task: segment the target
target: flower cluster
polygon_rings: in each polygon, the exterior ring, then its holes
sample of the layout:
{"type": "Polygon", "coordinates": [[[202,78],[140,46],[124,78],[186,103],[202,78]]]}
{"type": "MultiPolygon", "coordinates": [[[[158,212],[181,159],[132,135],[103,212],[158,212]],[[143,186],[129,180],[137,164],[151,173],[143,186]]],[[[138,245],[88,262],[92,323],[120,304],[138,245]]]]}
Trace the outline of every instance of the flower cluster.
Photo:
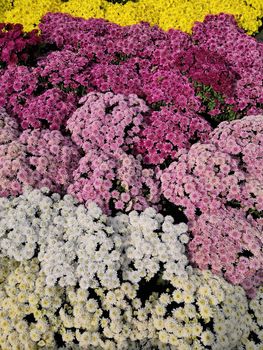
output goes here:
{"type": "MultiPolygon", "coordinates": [[[[228,69],[228,79],[235,74],[239,77],[234,81],[235,87],[233,90],[233,82],[229,93],[225,88],[221,91],[226,97],[226,102],[232,105],[235,111],[244,109],[246,114],[255,114],[259,112],[262,107],[263,101],[263,86],[258,82],[262,81],[262,70],[263,66],[262,57],[263,48],[262,44],[258,45],[257,41],[253,38],[247,35],[237,28],[236,23],[231,16],[222,14],[218,16],[207,16],[204,23],[197,23],[193,28],[193,39],[197,44],[200,50],[207,50],[211,52],[217,52],[219,56],[223,57],[227,63],[231,68],[231,70],[228,69]],[[238,49],[238,52],[233,52],[232,48],[234,43],[238,49]],[[251,60],[253,63],[250,67],[251,60]]],[[[222,73],[226,76],[226,69],[222,73]]],[[[220,80],[226,80],[226,77],[220,80]]]]}
{"type": "Polygon", "coordinates": [[[146,96],[147,101],[150,103],[154,103],[163,102],[167,104],[172,104],[176,109],[183,110],[189,110],[198,111],[200,108],[200,103],[199,98],[195,95],[193,87],[189,82],[187,78],[177,69],[172,70],[168,69],[156,69],[152,68],[151,70],[147,69],[142,70],[142,73],[141,73],[144,85],[143,91],[146,96]]]}
{"type": "Polygon", "coordinates": [[[80,203],[87,203],[94,200],[108,214],[113,210],[122,210],[126,212],[133,210],[142,210],[150,206],[158,208],[161,206],[160,201],[160,181],[155,173],[153,169],[148,169],[143,166],[141,158],[129,155],[122,151],[117,157],[112,156],[94,149],[89,151],[80,159],[78,168],[73,173],[73,181],[68,188],[67,192],[77,198],[80,203]]]}
{"type": "Polygon", "coordinates": [[[262,116],[248,116],[240,120],[222,123],[219,128],[215,130],[210,139],[207,143],[197,143],[192,146],[188,152],[183,150],[180,155],[177,161],[173,162],[163,173],[161,177],[162,183],[162,190],[165,197],[175,204],[184,207],[189,219],[194,219],[198,210],[204,213],[209,211],[212,212],[223,206],[238,206],[247,213],[253,212],[260,213],[263,208],[262,183],[263,185],[262,170],[262,139],[263,135],[262,122],[262,116]]]}
{"type": "Polygon", "coordinates": [[[60,0],[20,0],[1,0],[1,4],[0,11],[0,16],[4,22],[9,23],[22,23],[24,27],[25,31],[28,31],[36,29],[40,21],[42,16],[46,13],[50,11],[51,12],[59,11],[60,5],[63,2],[60,0]],[[6,10],[3,14],[1,12],[6,10]],[[4,6],[1,5],[4,3],[4,6]]]}
{"type": "Polygon", "coordinates": [[[79,0],[14,0],[1,0],[0,13],[0,20],[23,23],[26,30],[34,29],[38,24],[41,18],[46,12],[59,11],[68,13],[74,16],[88,18],[102,18],[123,25],[128,25],[138,23],[142,21],[150,22],[152,25],[157,24],[163,29],[176,28],[187,32],[191,32],[192,25],[197,21],[202,21],[207,14],[211,13],[215,14],[223,12],[229,13],[235,15],[240,25],[250,34],[257,31],[261,24],[262,12],[262,5],[260,0],[254,0],[250,2],[243,0],[232,0],[231,3],[225,0],[219,2],[215,0],[205,2],[201,0],[196,1],[174,0],[169,1],[169,7],[166,0],[160,0],[157,2],[153,0],[141,0],[137,1],[119,0],[86,0],[84,3],[79,0]]]}
{"type": "Polygon", "coordinates": [[[34,30],[27,34],[23,33],[22,28],[23,28],[21,24],[8,24],[0,23],[0,66],[2,62],[3,63],[12,64],[20,62],[26,62],[29,57],[29,51],[35,47],[39,42],[39,37],[37,34],[37,30],[34,30]]]}
{"type": "MultiPolygon", "coordinates": [[[[221,55],[217,54],[217,50],[213,47],[207,46],[203,44],[204,37],[200,40],[196,33],[198,28],[197,25],[193,28],[193,38],[196,40],[195,45],[191,45],[188,50],[182,53],[177,59],[177,63],[181,68],[191,79],[212,87],[215,90],[230,97],[233,94],[235,81],[238,78],[236,73],[223,55],[224,51],[220,51],[221,55]]],[[[225,21],[222,28],[226,28],[225,21]]],[[[233,36],[234,29],[232,33],[233,36]]]]}
{"type": "Polygon", "coordinates": [[[253,313],[253,319],[249,313],[248,305],[244,292],[241,288],[229,284],[221,278],[214,276],[208,272],[202,272],[195,270],[188,276],[175,276],[171,279],[169,288],[164,292],[157,292],[142,296],[143,287],[126,282],[111,290],[100,288],[86,290],[71,286],[63,288],[58,286],[48,287],[45,282],[45,276],[40,270],[40,266],[37,259],[17,264],[2,257],[1,262],[2,281],[0,285],[0,326],[1,332],[0,341],[3,348],[12,348],[17,349],[22,346],[34,349],[41,347],[56,349],[57,339],[61,339],[67,349],[83,348],[112,349],[164,349],[178,347],[185,349],[205,349],[209,346],[213,350],[227,348],[232,349],[249,342],[249,334],[255,330],[260,337],[260,330],[254,326],[260,324],[260,309],[261,301],[260,296],[249,306],[253,313]]]}
{"type": "Polygon", "coordinates": [[[239,287],[230,286],[222,279],[213,275],[207,271],[194,270],[194,274],[188,278],[176,277],[171,281],[173,286],[172,290],[168,293],[162,293],[157,300],[153,300],[152,313],[152,320],[159,338],[162,343],[169,344],[181,349],[207,349],[208,347],[215,350],[224,349],[232,349],[239,344],[240,339],[249,331],[249,327],[247,323],[251,320],[250,316],[246,311],[248,306],[244,295],[244,291],[239,287]]]}
{"type": "Polygon", "coordinates": [[[19,118],[21,121],[21,126],[26,129],[32,126],[34,128],[39,128],[47,123],[50,129],[53,130],[60,129],[62,125],[64,125],[66,121],[75,108],[76,102],[75,96],[72,94],[67,94],[56,88],[52,88],[47,90],[39,96],[36,97],[29,100],[22,110],[19,118]]]}
{"type": "Polygon", "coordinates": [[[132,209],[141,210],[152,204],[156,204],[160,198],[160,184],[153,170],[145,168],[141,158],[128,154],[138,139],[139,127],[148,108],[144,102],[135,95],[125,95],[109,93],[90,93],[79,101],[84,104],[75,111],[67,123],[67,127],[71,131],[73,140],[85,152],[84,156],[80,159],[78,168],[73,173],[74,180],[68,189],[68,193],[73,195],[81,202],[95,201],[99,205],[108,213],[112,208],[128,211],[132,209]]]}
{"type": "Polygon", "coordinates": [[[76,107],[76,100],[92,91],[101,92],[112,92],[116,94],[135,94],[142,98],[155,110],[164,105],[169,105],[181,112],[205,114],[208,119],[236,119],[248,114],[258,114],[262,109],[262,88],[260,72],[263,68],[261,57],[263,45],[241,31],[232,17],[227,15],[208,16],[204,23],[195,24],[192,36],[173,30],[165,32],[146,23],[124,27],[98,19],[86,20],[59,13],[45,15],[42,21],[40,38],[45,48],[35,56],[29,66],[17,66],[9,65],[0,71],[0,106],[5,108],[7,112],[21,120],[23,127],[38,127],[47,123],[54,129],[62,128],[76,107]],[[41,121],[35,118],[36,110],[41,116],[41,121]],[[203,87],[200,92],[200,83],[203,87]]]}
{"type": "Polygon", "coordinates": [[[254,117],[249,116],[237,121],[221,123],[213,132],[211,136],[211,141],[220,149],[224,152],[229,154],[237,158],[242,169],[249,174],[250,177],[254,180],[262,181],[263,173],[263,165],[261,160],[262,154],[263,130],[263,115],[253,116],[254,117]]]}
{"type": "Polygon", "coordinates": [[[122,150],[127,151],[132,147],[140,130],[140,126],[142,122],[144,115],[148,108],[144,101],[135,95],[114,94],[110,92],[106,93],[99,93],[93,92],[83,97],[78,103],[83,105],[76,110],[67,122],[67,127],[70,131],[72,140],[86,152],[95,149],[109,155],[118,156],[122,150]]]}
{"type": "Polygon", "coordinates": [[[208,137],[211,128],[207,121],[193,113],[184,113],[176,112],[171,108],[164,107],[159,111],[154,111],[148,119],[146,117],[142,125],[142,129],[139,135],[139,142],[137,142],[135,147],[137,152],[143,155],[143,159],[146,164],[160,164],[164,162],[175,160],[180,149],[189,149],[191,144],[199,140],[205,141],[208,137]]]}
{"type": "Polygon", "coordinates": [[[183,223],[175,225],[171,216],[164,217],[153,209],[148,208],[140,214],[134,211],[127,215],[123,214],[115,217],[106,217],[95,203],[90,202],[87,209],[82,205],[77,205],[73,198],[67,194],[63,199],[57,194],[47,195],[44,190],[33,190],[29,188],[24,190],[24,194],[15,199],[0,198],[0,252],[3,257],[7,256],[18,261],[22,261],[32,259],[38,250],[37,256],[40,261],[42,269],[46,276],[47,285],[52,286],[57,282],[62,286],[75,286],[78,282],[82,289],[103,287],[109,290],[119,286],[122,281],[129,281],[136,285],[145,279],[147,282],[157,274],[162,273],[164,279],[186,275],[190,268],[185,253],[185,246],[188,241],[187,226],[183,223]]]}
{"type": "MultiPolygon", "coordinates": [[[[56,311],[61,307],[62,301],[63,289],[56,287],[47,287],[45,283],[45,277],[43,273],[39,272],[39,262],[35,259],[31,259],[33,260],[22,263],[17,266],[10,262],[5,263],[4,270],[8,267],[6,279],[0,283],[0,331],[0,344],[3,349],[22,349],[20,348],[34,349],[45,346],[51,348],[56,345],[55,338],[55,333],[59,330],[60,322],[55,316],[56,311]]],[[[2,267],[3,258],[1,258],[1,271],[2,267]]]]}
{"type": "Polygon", "coordinates": [[[242,345],[240,345],[239,349],[242,350],[256,349],[260,349],[261,345],[263,341],[263,329],[262,331],[263,324],[262,311],[261,311],[263,307],[263,287],[261,286],[258,290],[257,294],[255,298],[249,302],[249,311],[252,317],[252,320],[250,328],[251,329],[250,334],[243,338],[242,341],[242,345]]]}
{"type": "Polygon", "coordinates": [[[45,16],[41,25],[42,33],[44,40],[61,46],[75,48],[78,44],[91,58],[91,51],[96,57],[96,63],[91,70],[91,79],[96,88],[102,91],[110,90],[116,93],[134,93],[140,96],[144,96],[149,103],[157,102],[172,103],[178,108],[188,108],[202,111],[199,98],[195,93],[194,89],[196,81],[211,87],[218,93],[222,94],[223,103],[217,99],[210,112],[211,116],[224,112],[227,106],[231,106],[233,113],[239,113],[256,114],[262,106],[262,86],[260,73],[263,68],[262,57],[262,44],[243,33],[237,25],[233,17],[227,15],[207,16],[205,22],[196,24],[193,28],[192,37],[177,31],[171,30],[166,33],[155,27],[151,27],[144,23],[137,25],[122,28],[102,20],[93,20],[73,19],[66,15],[51,14],[45,16]],[[191,84],[187,78],[193,79],[191,84]]]}
{"type": "Polygon", "coordinates": [[[54,87],[60,87],[63,91],[67,91],[67,89],[76,90],[85,87],[89,87],[90,72],[91,60],[87,57],[79,52],[75,52],[71,50],[64,49],[63,51],[52,51],[46,56],[40,58],[37,63],[37,68],[35,71],[41,83],[41,88],[46,89],[50,87],[50,85],[54,87]]]}
{"type": "Polygon", "coordinates": [[[185,349],[206,349],[208,345],[212,349],[233,348],[239,344],[239,339],[250,331],[249,327],[246,322],[252,320],[247,312],[248,305],[243,291],[237,287],[231,286],[219,278],[207,273],[202,273],[196,270],[190,278],[178,277],[173,279],[173,287],[165,293],[153,293],[143,304],[139,296],[140,290],[128,283],[123,284],[113,291],[106,292],[101,289],[96,290],[96,298],[89,299],[88,295],[79,290],[70,289],[68,293],[73,316],[68,316],[64,311],[59,312],[65,328],[65,339],[77,340],[82,348],[90,345],[99,346],[103,349],[109,348],[138,349],[134,343],[133,347],[129,342],[140,342],[144,349],[158,348],[163,349],[178,347],[185,349]],[[85,332],[81,334],[78,330],[70,332],[71,327],[83,328],[85,332]],[[97,330],[102,326],[102,332],[97,330]]]}
{"type": "Polygon", "coordinates": [[[221,274],[232,283],[242,285],[243,287],[251,297],[255,296],[257,286],[263,284],[263,251],[262,226],[258,225],[251,219],[248,221],[242,213],[236,209],[230,209],[224,210],[222,209],[215,213],[206,213],[199,216],[197,220],[190,224],[189,229],[193,237],[188,247],[190,261],[197,265],[200,269],[207,269],[210,265],[212,273],[221,274]]]}
{"type": "Polygon", "coordinates": [[[161,273],[164,280],[169,280],[174,276],[184,276],[191,271],[191,267],[187,266],[188,262],[185,252],[185,246],[188,241],[187,225],[183,223],[175,225],[172,217],[159,214],[152,208],[147,208],[139,215],[135,210],[128,215],[123,214],[110,218],[109,221],[114,229],[121,235],[126,255],[122,263],[123,279],[131,282],[134,284],[138,283],[143,279],[149,281],[157,274],[161,273]]]}
{"type": "Polygon", "coordinates": [[[9,143],[17,139],[18,138],[20,133],[19,126],[15,119],[10,117],[6,112],[5,110],[1,108],[0,111],[0,145],[8,144],[9,143]]]}
{"type": "Polygon", "coordinates": [[[37,89],[37,77],[32,73],[32,69],[28,66],[18,65],[10,65],[5,69],[4,69],[2,74],[0,74],[0,106],[5,109],[12,116],[16,116],[22,115],[22,112],[25,105],[30,99],[37,89]]]}
{"type": "Polygon", "coordinates": [[[52,131],[43,129],[26,130],[21,133],[18,138],[12,139],[17,133],[15,122],[5,115],[3,128],[1,128],[1,133],[4,137],[0,145],[0,162],[1,166],[0,173],[0,196],[16,195],[22,192],[22,185],[24,184],[39,187],[47,186],[51,189],[57,191],[65,191],[68,186],[73,180],[73,172],[76,168],[80,157],[77,148],[68,137],[64,136],[57,130],[52,131]],[[60,164],[59,170],[57,165],[60,164]],[[11,128],[11,132],[7,129],[11,128]]]}

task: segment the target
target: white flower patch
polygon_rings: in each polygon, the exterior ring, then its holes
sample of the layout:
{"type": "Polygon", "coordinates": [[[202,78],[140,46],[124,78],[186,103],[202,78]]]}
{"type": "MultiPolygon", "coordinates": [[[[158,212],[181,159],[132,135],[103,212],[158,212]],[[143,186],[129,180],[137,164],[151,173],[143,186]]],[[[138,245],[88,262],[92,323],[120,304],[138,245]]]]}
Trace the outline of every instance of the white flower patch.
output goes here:
{"type": "Polygon", "coordinates": [[[188,260],[185,254],[185,245],[188,241],[187,226],[183,223],[175,225],[172,217],[159,215],[154,208],[149,208],[140,213],[134,211],[127,215],[121,214],[114,217],[107,217],[95,203],[91,202],[87,208],[79,204],[69,195],[62,197],[57,194],[49,194],[48,189],[37,189],[25,188],[23,195],[11,199],[0,198],[0,256],[13,258],[18,261],[28,260],[34,257],[38,257],[48,285],[74,286],[78,284],[83,289],[104,287],[110,290],[119,286],[122,281],[129,281],[135,284],[139,283],[144,278],[147,282],[157,274],[161,274],[163,279],[170,280],[175,276],[186,276],[192,270],[188,265],[188,260]]]}
{"type": "Polygon", "coordinates": [[[110,223],[116,231],[122,235],[124,254],[122,254],[122,262],[123,279],[137,284],[143,277],[148,281],[161,271],[163,279],[170,280],[174,275],[179,276],[186,276],[190,271],[188,264],[188,260],[185,254],[185,245],[188,241],[187,230],[187,225],[183,223],[176,225],[173,222],[173,218],[169,216],[165,217],[159,214],[152,208],[147,208],[141,213],[134,211],[127,215],[123,214],[109,219],[110,223]]]}

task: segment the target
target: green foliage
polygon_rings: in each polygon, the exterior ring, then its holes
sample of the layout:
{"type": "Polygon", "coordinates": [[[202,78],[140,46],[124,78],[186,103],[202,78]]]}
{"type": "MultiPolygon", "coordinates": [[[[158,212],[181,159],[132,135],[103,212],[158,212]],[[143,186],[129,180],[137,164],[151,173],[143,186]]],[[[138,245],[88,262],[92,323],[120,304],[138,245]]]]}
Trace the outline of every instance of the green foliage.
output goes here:
{"type": "Polygon", "coordinates": [[[155,111],[159,111],[162,109],[160,108],[168,105],[163,101],[157,101],[159,102],[155,102],[151,104],[150,103],[150,108],[154,110],[155,111]]]}
{"type": "Polygon", "coordinates": [[[205,118],[209,120],[213,126],[217,126],[220,122],[225,121],[229,121],[237,119],[241,117],[238,113],[234,111],[233,105],[227,104],[225,101],[225,96],[220,93],[215,91],[212,87],[198,82],[194,82],[194,86],[197,94],[201,99],[204,110],[203,111],[205,118]],[[214,115],[213,116],[213,112],[215,109],[220,112],[214,115]]]}
{"type": "Polygon", "coordinates": [[[115,52],[115,57],[116,57],[115,59],[111,61],[111,64],[119,65],[120,63],[125,61],[129,59],[131,56],[132,55],[128,55],[121,53],[123,52],[115,52]]]}
{"type": "Polygon", "coordinates": [[[248,215],[249,214],[255,219],[259,219],[263,218],[263,211],[259,211],[255,209],[249,209],[248,211],[248,215]]]}

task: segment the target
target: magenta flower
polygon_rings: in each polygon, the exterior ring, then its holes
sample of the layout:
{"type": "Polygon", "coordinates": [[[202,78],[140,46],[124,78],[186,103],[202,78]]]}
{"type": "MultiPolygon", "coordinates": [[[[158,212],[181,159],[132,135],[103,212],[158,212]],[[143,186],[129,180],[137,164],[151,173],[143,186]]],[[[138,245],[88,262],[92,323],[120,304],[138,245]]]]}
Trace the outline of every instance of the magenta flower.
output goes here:
{"type": "Polygon", "coordinates": [[[29,58],[35,48],[40,42],[40,38],[37,30],[33,30],[28,33],[23,33],[23,26],[20,24],[9,24],[0,23],[0,60],[8,65],[12,64],[13,65],[18,63],[25,63],[29,58]]]}
{"type": "Polygon", "coordinates": [[[139,140],[136,146],[136,151],[144,156],[144,162],[151,164],[160,164],[166,161],[171,161],[176,159],[179,150],[183,148],[189,149],[192,142],[199,140],[205,141],[208,137],[211,128],[208,122],[201,117],[193,113],[174,112],[172,108],[161,108],[160,112],[155,111],[142,123],[142,130],[139,136],[139,140]]]}

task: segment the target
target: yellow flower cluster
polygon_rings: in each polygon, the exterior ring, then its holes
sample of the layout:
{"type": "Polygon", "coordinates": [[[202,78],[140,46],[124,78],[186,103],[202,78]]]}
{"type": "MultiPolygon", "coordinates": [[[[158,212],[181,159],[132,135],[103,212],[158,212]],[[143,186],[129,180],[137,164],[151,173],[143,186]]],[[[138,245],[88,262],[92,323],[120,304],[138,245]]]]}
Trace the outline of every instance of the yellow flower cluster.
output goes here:
{"type": "Polygon", "coordinates": [[[47,287],[45,280],[45,276],[40,270],[40,265],[37,259],[20,263],[1,257],[0,262],[0,350],[21,350],[54,349],[56,344],[55,334],[59,334],[67,345],[77,341],[80,347],[86,349],[100,349],[113,350],[117,348],[117,344],[123,344],[123,349],[130,349],[133,342],[148,340],[152,348],[167,349],[168,344],[184,350],[202,350],[210,346],[216,349],[232,349],[241,338],[244,350],[254,349],[249,337],[251,331],[257,334],[258,338],[262,341],[262,318],[261,313],[263,301],[262,289],[260,289],[257,298],[249,304],[252,317],[248,312],[248,305],[244,290],[240,287],[231,285],[218,276],[206,271],[193,270],[193,274],[187,277],[175,277],[170,281],[173,288],[167,289],[165,293],[152,293],[143,304],[137,295],[139,286],[124,282],[121,286],[110,291],[100,288],[96,289],[92,292],[76,287],[47,287]],[[204,323],[208,325],[207,329],[203,328],[204,323]]]}
{"type": "Polygon", "coordinates": [[[0,1],[0,22],[3,22],[4,20],[6,10],[7,11],[11,9],[12,8],[11,3],[11,1],[1,0],[0,1]]]}
{"type": "Polygon", "coordinates": [[[231,349],[237,340],[249,332],[248,324],[251,319],[247,311],[248,306],[245,294],[241,287],[231,285],[218,276],[213,275],[208,271],[200,271],[196,269],[193,274],[189,278],[179,277],[174,277],[171,282],[175,289],[172,295],[172,300],[162,300],[162,295],[156,303],[152,313],[153,322],[156,330],[159,331],[159,338],[162,343],[169,344],[178,347],[178,349],[189,350],[193,349],[198,350],[204,349],[208,346],[218,349],[231,349]],[[208,324],[213,319],[213,332],[208,329],[203,329],[203,324],[208,324]],[[171,310],[171,301],[181,305],[171,310]],[[167,311],[168,307],[170,312],[170,316],[167,316],[167,311]]]}
{"type": "MultiPolygon", "coordinates": [[[[36,28],[40,21],[42,16],[48,12],[56,12],[60,11],[61,0],[13,0],[13,6],[3,14],[1,6],[0,7],[0,16],[4,22],[15,23],[19,23],[23,24],[25,31],[29,31],[36,28]]],[[[6,3],[12,2],[7,0],[0,0],[6,3]]]]}
{"type": "Polygon", "coordinates": [[[137,23],[141,21],[147,21],[153,25],[156,24],[165,30],[172,28],[178,29],[190,33],[194,22],[203,20],[207,14],[217,14],[222,12],[235,15],[240,26],[249,34],[255,33],[261,24],[261,19],[263,16],[263,5],[261,0],[213,0],[209,1],[203,0],[139,0],[135,2],[129,1],[123,5],[117,3],[114,4],[105,0],[45,0],[14,0],[13,8],[11,5],[11,0],[0,0],[0,20],[13,23],[22,23],[26,31],[36,28],[42,16],[47,12],[54,12],[58,11],[68,13],[72,15],[87,18],[103,18],[121,25],[128,25],[137,23]]]}
{"type": "Polygon", "coordinates": [[[19,264],[13,261],[4,258],[0,260],[0,273],[2,278],[0,280],[0,350],[20,350],[25,349],[34,350],[42,347],[54,349],[54,333],[58,330],[59,324],[58,319],[54,314],[61,305],[62,301],[61,295],[63,290],[59,287],[47,287],[45,283],[45,276],[39,272],[39,262],[35,259],[19,264]]]}

